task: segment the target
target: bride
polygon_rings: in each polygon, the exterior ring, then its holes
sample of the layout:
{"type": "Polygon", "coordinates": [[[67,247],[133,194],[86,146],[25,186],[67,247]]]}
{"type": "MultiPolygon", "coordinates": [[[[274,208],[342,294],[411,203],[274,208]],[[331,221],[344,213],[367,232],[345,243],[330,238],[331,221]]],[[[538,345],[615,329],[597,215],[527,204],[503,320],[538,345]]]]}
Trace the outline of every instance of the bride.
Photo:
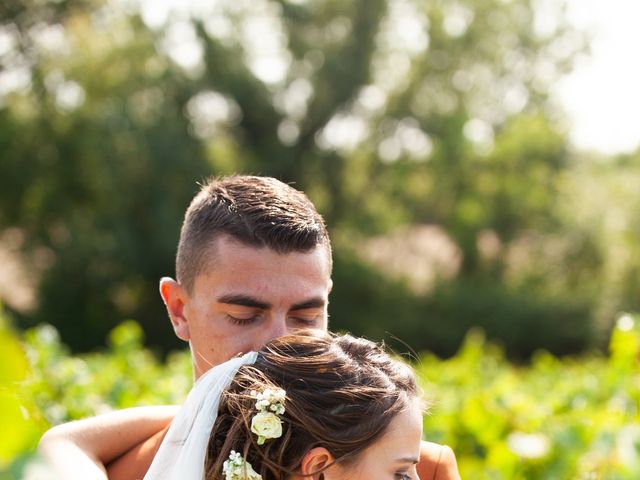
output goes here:
{"type": "Polygon", "coordinates": [[[333,336],[323,332],[311,331],[274,340],[260,350],[233,359],[212,369],[198,380],[170,428],[144,480],[270,480],[274,479],[353,480],[406,480],[418,478],[415,468],[419,458],[422,429],[422,409],[414,374],[410,368],[393,359],[374,343],[347,335],[333,336]]]}
{"type": "Polygon", "coordinates": [[[413,370],[393,359],[378,344],[348,335],[337,336],[321,331],[310,330],[273,340],[259,350],[230,360],[213,368],[199,378],[177,413],[174,407],[139,407],[57,426],[44,435],[39,450],[61,478],[107,479],[106,469],[96,467],[97,459],[118,464],[117,478],[123,475],[148,480],[256,480],[260,479],[315,480],[459,480],[455,457],[448,447],[422,441],[422,406],[413,370]],[[138,475],[136,458],[117,459],[154,433],[158,443],[148,451],[146,442],[135,449],[139,458],[154,458],[151,467],[138,475]],[[172,418],[168,432],[163,426],[172,418]]]}

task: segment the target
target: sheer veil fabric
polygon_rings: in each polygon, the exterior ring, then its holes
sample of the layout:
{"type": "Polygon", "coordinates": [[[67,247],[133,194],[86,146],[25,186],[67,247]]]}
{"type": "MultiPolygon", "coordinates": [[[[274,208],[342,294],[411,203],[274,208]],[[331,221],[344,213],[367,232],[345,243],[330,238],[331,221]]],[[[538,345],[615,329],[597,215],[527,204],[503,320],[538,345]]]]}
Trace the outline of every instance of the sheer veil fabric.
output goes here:
{"type": "Polygon", "coordinates": [[[146,475],[143,480],[203,480],[205,455],[212,427],[216,419],[221,394],[229,385],[240,367],[244,365],[253,364],[258,356],[257,352],[251,352],[239,357],[234,358],[211,369],[197,380],[171,425],[146,475]]]}

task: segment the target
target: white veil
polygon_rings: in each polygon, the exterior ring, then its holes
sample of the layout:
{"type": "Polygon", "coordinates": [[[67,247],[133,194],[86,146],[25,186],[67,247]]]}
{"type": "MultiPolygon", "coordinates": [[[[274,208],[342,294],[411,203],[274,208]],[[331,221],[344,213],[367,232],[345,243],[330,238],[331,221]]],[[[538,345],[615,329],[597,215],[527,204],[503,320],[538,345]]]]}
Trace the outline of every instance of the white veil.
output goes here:
{"type": "Polygon", "coordinates": [[[237,371],[241,366],[254,363],[257,357],[257,352],[250,352],[241,357],[237,357],[213,368],[203,375],[197,380],[171,425],[146,475],[143,480],[203,480],[205,455],[212,427],[216,419],[221,393],[229,386],[237,371]]]}

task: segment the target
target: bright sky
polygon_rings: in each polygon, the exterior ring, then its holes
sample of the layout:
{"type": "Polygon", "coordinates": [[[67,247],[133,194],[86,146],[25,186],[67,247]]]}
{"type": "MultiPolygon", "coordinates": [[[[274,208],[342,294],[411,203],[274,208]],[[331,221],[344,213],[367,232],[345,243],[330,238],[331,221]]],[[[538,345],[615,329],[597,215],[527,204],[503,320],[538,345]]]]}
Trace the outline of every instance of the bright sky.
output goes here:
{"type": "Polygon", "coordinates": [[[573,122],[572,135],[573,142],[578,148],[593,149],[610,154],[632,152],[640,146],[640,0],[568,0],[570,18],[575,25],[581,28],[587,27],[594,32],[591,56],[578,64],[574,72],[558,85],[557,94],[573,122]]]}

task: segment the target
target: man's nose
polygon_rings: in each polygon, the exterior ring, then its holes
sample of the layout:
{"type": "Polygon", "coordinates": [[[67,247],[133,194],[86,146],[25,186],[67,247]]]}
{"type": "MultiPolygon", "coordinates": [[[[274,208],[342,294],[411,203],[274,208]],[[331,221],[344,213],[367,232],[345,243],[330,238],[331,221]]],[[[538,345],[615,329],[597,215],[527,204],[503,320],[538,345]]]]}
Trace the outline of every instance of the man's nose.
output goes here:
{"type": "Polygon", "coordinates": [[[273,339],[281,337],[286,335],[291,332],[287,325],[287,320],[285,315],[274,315],[271,319],[267,333],[268,338],[266,340],[267,342],[273,339]]]}

